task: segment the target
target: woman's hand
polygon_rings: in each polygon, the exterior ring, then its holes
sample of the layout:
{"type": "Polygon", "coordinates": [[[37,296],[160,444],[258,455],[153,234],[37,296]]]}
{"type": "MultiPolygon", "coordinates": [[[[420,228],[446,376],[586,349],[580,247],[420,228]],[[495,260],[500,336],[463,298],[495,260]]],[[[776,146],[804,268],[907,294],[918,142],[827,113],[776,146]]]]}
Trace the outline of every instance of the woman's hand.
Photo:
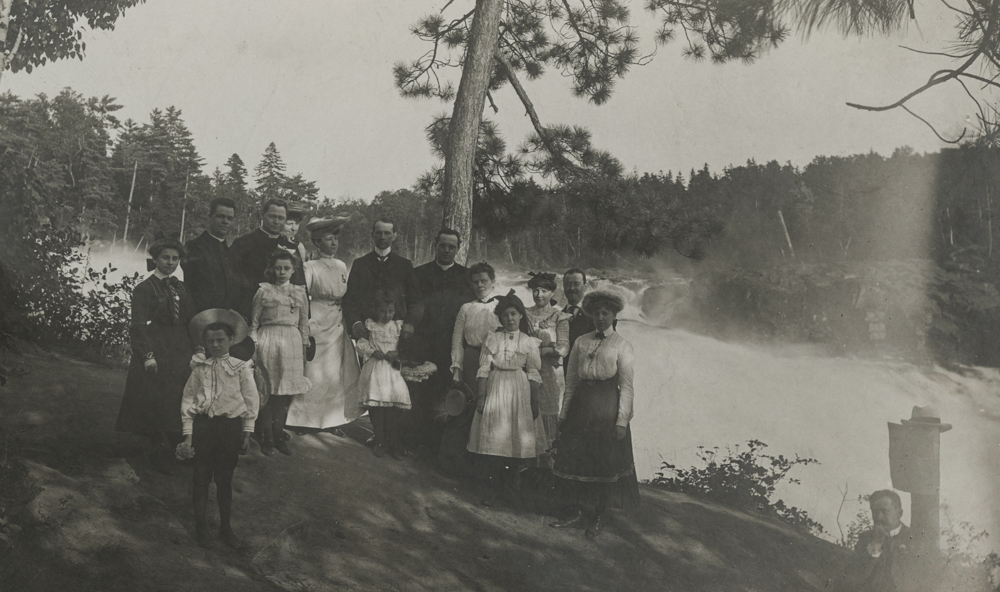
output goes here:
{"type": "Polygon", "coordinates": [[[144,370],[148,373],[152,374],[156,374],[158,369],[156,360],[153,358],[147,358],[144,363],[144,370]]]}
{"type": "Polygon", "coordinates": [[[453,372],[452,378],[453,380],[453,384],[457,386],[461,383],[461,378],[462,372],[460,369],[456,368],[453,372]]]}
{"type": "Polygon", "coordinates": [[[627,434],[627,427],[621,426],[615,426],[615,436],[616,440],[620,441],[624,440],[627,434]]]}
{"type": "Polygon", "coordinates": [[[250,432],[243,432],[242,437],[241,444],[239,452],[240,455],[245,455],[249,453],[250,447],[250,432]]]}
{"type": "Polygon", "coordinates": [[[481,397],[477,398],[477,406],[476,411],[481,414],[484,412],[486,399],[485,397],[481,397]]]}

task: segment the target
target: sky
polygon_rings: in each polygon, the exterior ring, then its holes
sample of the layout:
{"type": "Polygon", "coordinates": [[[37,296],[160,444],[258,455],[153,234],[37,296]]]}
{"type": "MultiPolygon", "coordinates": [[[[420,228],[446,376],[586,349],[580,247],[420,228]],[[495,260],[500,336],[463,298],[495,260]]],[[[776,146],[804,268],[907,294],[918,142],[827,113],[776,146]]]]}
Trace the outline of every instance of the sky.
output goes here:
{"type": "MultiPolygon", "coordinates": [[[[324,197],[372,199],[379,191],[407,188],[435,163],[424,134],[433,117],[451,109],[439,100],[402,99],[394,87],[391,68],[395,62],[414,59],[426,49],[408,30],[422,17],[445,3],[422,0],[286,0],[279,2],[256,0],[150,0],[126,12],[114,31],[87,32],[85,61],[67,60],[0,78],[0,89],[24,97],[69,87],[88,96],[112,95],[125,107],[120,114],[144,123],[153,108],[179,107],[209,172],[237,152],[252,171],[269,142],[275,142],[291,174],[299,173],[317,182],[324,197]]],[[[682,59],[678,42],[659,48],[650,65],[635,68],[618,85],[610,102],[599,107],[572,96],[569,81],[554,70],[540,80],[525,82],[543,124],[579,124],[591,130],[595,146],[615,154],[631,172],[687,171],[707,164],[714,171],[752,159],[805,165],[817,155],[846,155],[873,150],[887,155],[904,144],[920,151],[936,151],[944,145],[924,125],[903,112],[869,113],[846,107],[845,102],[889,103],[923,83],[933,70],[950,65],[949,59],[906,52],[899,45],[940,52],[952,31],[953,19],[938,2],[917,2],[918,24],[888,38],[846,39],[832,32],[792,38],[753,64],[716,65],[682,59]]],[[[974,105],[956,89],[941,89],[912,101],[916,111],[946,134],[960,131],[974,105]]],[[[530,123],[512,90],[505,87],[494,96],[500,112],[486,114],[498,123],[512,150],[530,133],[530,123]]],[[[652,51],[655,20],[635,1],[633,20],[638,25],[644,51],[652,51]]],[[[449,11],[469,10],[474,0],[456,0],[449,11]]]]}

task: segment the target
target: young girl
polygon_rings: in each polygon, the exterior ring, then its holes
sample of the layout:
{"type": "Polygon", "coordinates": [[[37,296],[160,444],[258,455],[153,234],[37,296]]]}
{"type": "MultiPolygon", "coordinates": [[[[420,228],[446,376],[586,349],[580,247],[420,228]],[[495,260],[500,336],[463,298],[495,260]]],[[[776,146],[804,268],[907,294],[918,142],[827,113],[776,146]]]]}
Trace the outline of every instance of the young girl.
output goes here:
{"type": "Polygon", "coordinates": [[[267,404],[260,412],[257,424],[261,439],[261,453],[270,457],[275,449],[288,456],[292,453],[282,436],[291,397],[310,391],[311,382],[304,376],[305,356],[309,336],[308,303],[304,287],[289,283],[297,267],[297,259],[287,251],[278,249],[271,254],[265,276],[269,281],[261,284],[253,299],[251,337],[256,347],[256,358],[266,370],[271,380],[272,392],[267,404]]]}
{"type": "Polygon", "coordinates": [[[501,322],[502,329],[490,334],[483,343],[477,376],[477,407],[470,434],[468,450],[479,455],[481,476],[485,485],[482,504],[490,505],[498,485],[507,484],[513,488],[513,477],[520,459],[530,459],[536,456],[535,434],[533,422],[538,414],[538,392],[541,380],[539,351],[540,339],[529,336],[525,308],[512,289],[495,307],[494,312],[501,322]]]}
{"type": "Polygon", "coordinates": [[[184,246],[176,239],[162,238],[154,241],[148,249],[155,269],[150,277],[136,286],[132,296],[132,316],[130,330],[132,356],[116,427],[116,431],[136,433],[149,437],[153,445],[149,457],[154,469],[163,472],[170,472],[173,455],[171,448],[180,438],[181,424],[178,413],[185,384],[190,372],[188,363],[194,350],[186,328],[194,313],[193,302],[184,284],[172,276],[185,252],[184,246]]]}
{"type": "Polygon", "coordinates": [[[401,460],[401,445],[402,411],[410,409],[411,405],[407,386],[400,372],[398,345],[403,320],[393,320],[395,312],[395,294],[389,290],[380,290],[376,295],[376,307],[375,319],[366,319],[365,326],[369,336],[358,341],[357,348],[366,358],[359,381],[363,407],[367,407],[374,431],[375,441],[374,455],[380,458],[387,452],[394,460],[401,460]]]}
{"type": "Polygon", "coordinates": [[[182,447],[194,452],[193,499],[197,542],[203,546],[208,545],[207,508],[209,484],[215,480],[220,524],[219,535],[227,545],[237,549],[239,542],[231,527],[232,499],[232,482],[239,455],[248,453],[250,436],[258,413],[259,397],[250,363],[230,357],[229,350],[233,344],[246,338],[249,329],[239,314],[221,309],[210,309],[198,314],[191,322],[191,335],[202,342],[208,357],[197,355],[191,361],[192,373],[186,385],[180,410],[184,437],[182,447]]]}
{"type": "Polygon", "coordinates": [[[540,467],[552,468],[553,458],[549,451],[557,437],[558,418],[565,385],[565,376],[561,366],[562,360],[569,352],[569,323],[571,315],[564,313],[554,305],[553,295],[556,289],[555,274],[547,273],[532,273],[527,286],[532,292],[534,306],[526,310],[533,335],[541,340],[540,355],[542,362],[540,373],[542,381],[539,397],[539,418],[536,424],[536,445],[540,467]]]}

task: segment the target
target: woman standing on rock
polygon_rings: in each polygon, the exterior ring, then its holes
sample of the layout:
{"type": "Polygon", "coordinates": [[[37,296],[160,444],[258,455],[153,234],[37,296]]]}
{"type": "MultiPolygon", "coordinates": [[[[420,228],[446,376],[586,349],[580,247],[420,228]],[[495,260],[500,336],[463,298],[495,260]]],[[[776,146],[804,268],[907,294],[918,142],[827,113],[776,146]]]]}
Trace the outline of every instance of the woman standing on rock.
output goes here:
{"type": "Polygon", "coordinates": [[[563,312],[555,306],[552,297],[556,289],[555,274],[545,273],[534,273],[526,286],[532,291],[534,306],[526,310],[533,335],[541,340],[539,351],[541,359],[541,368],[540,373],[542,381],[539,397],[539,418],[535,423],[536,441],[536,449],[539,466],[552,468],[552,458],[549,452],[557,436],[558,416],[565,386],[565,378],[561,366],[563,357],[569,354],[570,315],[563,312]]]}
{"type": "Polygon", "coordinates": [[[180,407],[185,384],[190,373],[189,364],[194,349],[188,334],[188,325],[195,313],[192,299],[184,284],[173,276],[182,257],[186,255],[185,247],[175,238],[159,238],[148,248],[153,274],[134,288],[132,299],[132,317],[129,331],[132,351],[131,361],[115,431],[141,434],[150,438],[154,449],[148,454],[153,468],[161,472],[170,472],[173,456],[172,445],[180,441],[181,425],[180,407]]]}
{"type": "Polygon", "coordinates": [[[357,356],[352,342],[344,330],[340,300],[346,291],[348,272],[344,262],[336,258],[341,229],[350,218],[314,219],[307,226],[312,241],[319,251],[319,257],[305,263],[305,276],[311,303],[310,335],[315,339],[316,349],[313,360],[306,364],[305,375],[311,383],[309,391],[292,398],[286,423],[290,426],[319,429],[335,428],[353,421],[361,414],[356,388],[360,372],[357,356]]]}
{"type": "Polygon", "coordinates": [[[591,538],[599,534],[607,506],[624,509],[639,506],[639,494],[634,462],[629,424],[633,414],[633,346],[614,329],[614,320],[624,307],[624,301],[618,294],[608,291],[595,291],[587,294],[582,303],[583,311],[592,317],[597,330],[579,337],[570,356],[560,422],[559,438],[553,474],[560,479],[559,485],[573,512],[568,518],[551,524],[554,528],[580,528],[587,525],[586,535],[591,538]],[[584,505],[594,507],[593,516],[588,525],[581,510],[584,505]]]}

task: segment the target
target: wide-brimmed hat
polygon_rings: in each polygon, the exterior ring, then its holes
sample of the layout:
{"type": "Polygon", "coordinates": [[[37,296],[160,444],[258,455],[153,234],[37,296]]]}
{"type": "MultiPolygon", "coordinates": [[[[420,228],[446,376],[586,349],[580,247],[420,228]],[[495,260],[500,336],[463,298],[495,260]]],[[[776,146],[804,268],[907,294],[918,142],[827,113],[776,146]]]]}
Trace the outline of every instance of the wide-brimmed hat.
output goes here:
{"type": "Polygon", "coordinates": [[[471,389],[463,382],[452,387],[445,395],[444,406],[445,412],[451,417],[456,417],[463,414],[474,399],[471,389]]]}
{"type": "Polygon", "coordinates": [[[317,233],[323,231],[340,228],[349,222],[350,218],[346,216],[337,216],[339,217],[323,218],[317,218],[312,220],[306,224],[306,229],[311,233],[317,233]]]}
{"type": "Polygon", "coordinates": [[[938,411],[932,405],[926,406],[913,406],[911,413],[911,417],[909,420],[903,419],[901,421],[903,425],[918,426],[936,426],[940,432],[945,432],[951,430],[953,425],[941,422],[938,411]]]}
{"type": "Polygon", "coordinates": [[[189,324],[189,333],[194,343],[201,343],[205,328],[213,324],[220,323],[230,326],[234,331],[233,343],[237,344],[245,340],[249,333],[249,328],[241,315],[233,311],[220,308],[215,308],[203,311],[195,316],[189,324]]]}
{"type": "Polygon", "coordinates": [[[616,314],[620,313],[625,307],[625,302],[623,297],[618,293],[608,290],[594,290],[585,295],[581,304],[581,307],[586,314],[593,316],[600,307],[607,306],[616,314]]]}
{"type": "Polygon", "coordinates": [[[286,218],[290,220],[295,220],[300,221],[305,218],[309,211],[308,206],[299,202],[287,202],[286,209],[286,218]]]}

